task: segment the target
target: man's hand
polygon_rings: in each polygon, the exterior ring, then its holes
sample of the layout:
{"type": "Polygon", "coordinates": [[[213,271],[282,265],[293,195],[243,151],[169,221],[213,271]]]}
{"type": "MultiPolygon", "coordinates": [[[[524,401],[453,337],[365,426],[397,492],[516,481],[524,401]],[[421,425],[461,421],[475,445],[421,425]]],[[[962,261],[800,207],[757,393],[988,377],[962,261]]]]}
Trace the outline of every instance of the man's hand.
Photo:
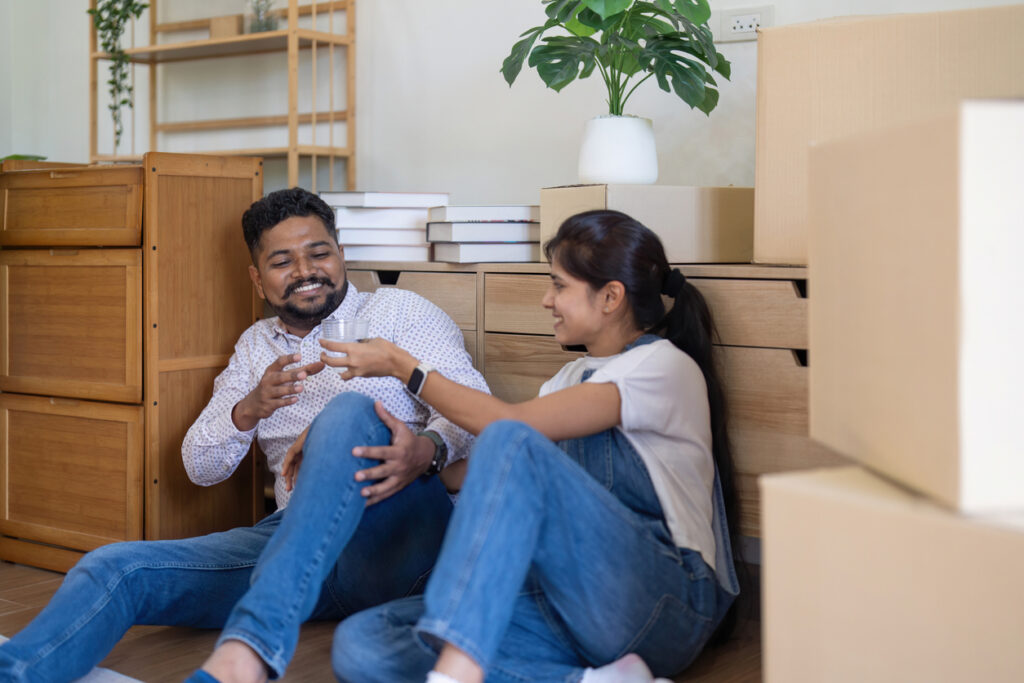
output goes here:
{"type": "Polygon", "coordinates": [[[355,477],[356,481],[378,480],[375,483],[362,489],[362,495],[367,499],[366,504],[371,505],[387,498],[400,490],[425,472],[432,460],[435,447],[430,439],[414,435],[406,424],[394,417],[377,401],[374,406],[380,420],[392,431],[392,444],[388,446],[365,446],[353,448],[352,455],[381,461],[381,464],[356,472],[355,477]]]}
{"type": "Polygon", "coordinates": [[[293,491],[294,485],[303,457],[303,451],[304,443],[308,434],[309,428],[308,426],[297,438],[287,450],[282,467],[282,476],[285,481],[286,491],[293,491]]]}
{"type": "Polygon", "coordinates": [[[258,424],[259,420],[270,416],[278,409],[298,401],[298,394],[303,391],[302,382],[309,376],[320,372],[324,367],[324,363],[317,361],[304,366],[286,369],[290,365],[300,362],[302,357],[298,354],[280,356],[267,368],[258,384],[247,396],[237,403],[232,411],[232,420],[237,429],[244,431],[252,430],[258,424]]]}

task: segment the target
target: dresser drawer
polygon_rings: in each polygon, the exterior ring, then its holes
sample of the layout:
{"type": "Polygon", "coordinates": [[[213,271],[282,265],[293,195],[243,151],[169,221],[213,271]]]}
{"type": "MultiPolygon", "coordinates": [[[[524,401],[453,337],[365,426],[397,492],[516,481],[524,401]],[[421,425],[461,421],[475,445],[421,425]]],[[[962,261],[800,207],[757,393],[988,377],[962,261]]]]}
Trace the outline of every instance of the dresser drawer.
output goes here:
{"type": "Polygon", "coordinates": [[[4,284],[0,297],[0,387],[1,391],[134,403],[142,401],[142,352],[141,255],[139,249],[73,250],[9,249],[0,251],[0,282],[4,284]]]}
{"type": "Polygon", "coordinates": [[[0,472],[7,473],[0,481],[0,533],[79,550],[89,550],[109,542],[140,539],[142,532],[142,467],[143,413],[141,407],[7,394],[0,394],[0,472]]]}
{"type": "Polygon", "coordinates": [[[761,280],[689,278],[690,282],[701,292],[711,311],[719,336],[719,343],[727,345],[782,348],[789,349],[808,349],[807,320],[808,300],[794,280],[761,280]]]}
{"type": "Polygon", "coordinates": [[[142,200],[142,167],[124,168],[77,168],[21,171],[0,174],[0,246],[141,246],[142,200]]]}
{"type": "Polygon", "coordinates": [[[730,439],[741,506],[741,526],[744,534],[759,536],[759,496],[756,478],[762,474],[845,464],[849,463],[844,458],[811,440],[808,435],[808,368],[800,363],[793,351],[785,349],[751,348],[717,346],[715,350],[727,401],[730,439]]]}
{"type": "MultiPolygon", "coordinates": [[[[689,278],[704,296],[713,315],[721,344],[798,349],[807,349],[807,299],[793,280],[765,280],[689,278]]],[[[545,275],[490,274],[485,275],[485,330],[489,332],[504,332],[552,335],[552,312],[542,308],[541,301],[551,280],[545,275]]],[[[671,306],[671,300],[665,297],[666,306],[671,306]]]]}
{"type": "Polygon", "coordinates": [[[391,286],[417,293],[435,304],[451,317],[456,324],[464,330],[476,330],[476,275],[472,273],[449,273],[406,271],[400,272],[394,285],[382,285],[379,271],[351,269],[347,274],[349,279],[361,291],[375,291],[381,287],[391,286]]]}
{"type": "Polygon", "coordinates": [[[484,338],[484,376],[494,395],[508,402],[522,402],[536,397],[542,384],[549,379],[567,363],[583,355],[577,352],[566,352],[553,338],[528,335],[486,334],[484,338]]]}
{"type": "Polygon", "coordinates": [[[541,303],[544,295],[551,282],[550,276],[545,275],[486,273],[485,278],[484,330],[488,332],[503,332],[553,336],[553,328],[554,320],[551,312],[543,307],[541,303]]]}

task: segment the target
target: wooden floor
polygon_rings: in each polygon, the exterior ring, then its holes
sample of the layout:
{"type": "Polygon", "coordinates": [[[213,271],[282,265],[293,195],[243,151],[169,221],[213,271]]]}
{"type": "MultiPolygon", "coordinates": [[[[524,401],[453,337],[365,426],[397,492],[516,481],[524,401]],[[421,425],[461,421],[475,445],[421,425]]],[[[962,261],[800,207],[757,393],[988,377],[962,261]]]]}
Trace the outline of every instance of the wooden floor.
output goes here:
{"type": "MultiPolygon", "coordinates": [[[[148,683],[180,682],[199,666],[212,649],[218,632],[186,628],[138,626],[130,630],[101,665],[148,683]]],[[[675,680],[681,683],[747,683],[761,680],[760,621],[755,609],[741,620],[735,636],[725,644],[703,653],[688,671],[675,680]]],[[[9,637],[25,626],[43,607],[63,580],[61,574],[0,561],[0,633],[9,637]]],[[[296,655],[281,681],[310,683],[333,682],[329,656],[334,624],[325,622],[304,625],[296,655]]]]}

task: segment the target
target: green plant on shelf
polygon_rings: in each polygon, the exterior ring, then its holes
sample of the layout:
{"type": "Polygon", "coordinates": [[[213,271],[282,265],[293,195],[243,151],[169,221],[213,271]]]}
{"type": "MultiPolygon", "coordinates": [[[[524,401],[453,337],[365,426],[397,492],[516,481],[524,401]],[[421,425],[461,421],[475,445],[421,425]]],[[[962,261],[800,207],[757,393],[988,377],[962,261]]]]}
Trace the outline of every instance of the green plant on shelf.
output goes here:
{"type": "Polygon", "coordinates": [[[114,130],[114,148],[116,153],[123,132],[122,107],[133,108],[133,87],[129,84],[128,71],[129,58],[121,46],[121,40],[126,27],[131,20],[139,18],[148,5],[131,0],[99,0],[94,9],[86,10],[92,17],[98,40],[102,49],[107,55],[111,63],[109,71],[110,77],[107,82],[110,99],[108,107],[111,113],[114,130]]]}
{"type": "Polygon", "coordinates": [[[730,78],[730,64],[715,48],[712,34],[707,24],[711,11],[707,0],[541,0],[548,18],[544,24],[525,31],[514,45],[501,70],[506,81],[512,85],[527,60],[549,88],[559,91],[577,78],[587,78],[597,69],[607,88],[609,113],[622,116],[625,103],[640,84],[653,76],[662,90],[674,93],[690,106],[708,114],[718,104],[719,94],[712,72],[730,78]],[[541,36],[552,29],[563,29],[568,35],[541,36]]]}
{"type": "Polygon", "coordinates": [[[274,0],[250,0],[250,5],[252,14],[249,27],[249,32],[254,33],[277,30],[278,25],[278,17],[272,13],[272,8],[274,0]]]}

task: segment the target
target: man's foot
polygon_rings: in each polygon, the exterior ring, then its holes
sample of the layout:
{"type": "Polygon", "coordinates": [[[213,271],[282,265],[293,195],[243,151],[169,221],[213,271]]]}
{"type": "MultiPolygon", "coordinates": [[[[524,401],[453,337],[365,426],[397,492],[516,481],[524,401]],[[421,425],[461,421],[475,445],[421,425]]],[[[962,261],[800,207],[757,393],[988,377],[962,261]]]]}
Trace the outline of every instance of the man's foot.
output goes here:
{"type": "Polygon", "coordinates": [[[638,655],[631,653],[611,663],[597,669],[589,668],[585,670],[581,683],[672,683],[667,679],[660,678],[655,679],[646,664],[638,655]]]}
{"type": "MultiPolygon", "coordinates": [[[[268,671],[266,665],[253,649],[241,641],[233,640],[227,640],[215,649],[208,659],[203,664],[199,673],[205,672],[214,678],[217,683],[266,683],[268,679],[268,671]]],[[[198,681],[204,681],[201,677],[198,681]]]]}

